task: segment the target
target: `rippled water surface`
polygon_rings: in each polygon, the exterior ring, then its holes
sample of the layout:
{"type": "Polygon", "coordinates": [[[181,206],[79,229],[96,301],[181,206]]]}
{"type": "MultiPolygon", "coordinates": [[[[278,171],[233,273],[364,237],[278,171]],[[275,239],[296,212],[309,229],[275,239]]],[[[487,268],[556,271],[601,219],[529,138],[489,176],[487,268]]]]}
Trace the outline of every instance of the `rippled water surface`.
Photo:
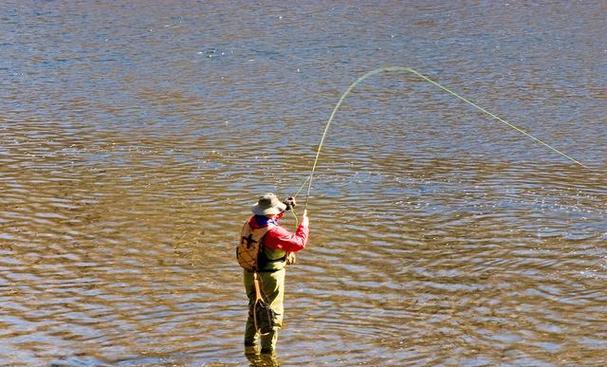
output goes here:
{"type": "MultiPolygon", "coordinates": [[[[286,324],[280,337],[278,361],[283,366],[606,366],[607,357],[607,7],[600,1],[562,1],[544,5],[531,3],[394,1],[346,3],[307,2],[81,1],[6,1],[0,7],[0,366],[247,366],[241,344],[247,305],[233,249],[242,224],[257,196],[267,191],[291,195],[306,180],[325,122],[344,89],[364,72],[387,65],[411,66],[584,163],[584,169],[407,72],[371,76],[351,93],[336,116],[321,155],[309,203],[312,231],[311,243],[287,274],[286,324]]],[[[283,223],[292,229],[293,217],[283,223]]]]}

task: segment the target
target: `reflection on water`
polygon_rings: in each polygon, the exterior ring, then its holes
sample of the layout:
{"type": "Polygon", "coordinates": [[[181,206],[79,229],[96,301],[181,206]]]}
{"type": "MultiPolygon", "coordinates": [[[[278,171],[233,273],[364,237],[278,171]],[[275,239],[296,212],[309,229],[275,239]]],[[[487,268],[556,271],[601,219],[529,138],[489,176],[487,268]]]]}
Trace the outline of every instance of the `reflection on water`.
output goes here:
{"type": "Polygon", "coordinates": [[[592,167],[581,168],[410,75],[379,75],[364,82],[347,98],[331,129],[320,160],[309,205],[312,230],[311,244],[287,274],[286,324],[279,342],[280,366],[387,366],[602,366],[606,364],[607,196],[605,106],[605,5],[580,3],[530,4],[383,3],[378,5],[275,4],[267,7],[246,3],[217,6],[192,1],[178,4],[25,2],[6,2],[0,6],[0,74],[0,305],[0,366],[238,366],[268,362],[248,361],[241,347],[247,304],[232,246],[255,198],[264,191],[292,194],[304,181],[327,117],[345,87],[362,73],[383,65],[412,66],[592,167]]]}
{"type": "Polygon", "coordinates": [[[246,354],[247,359],[250,363],[250,367],[280,367],[281,365],[280,361],[278,357],[274,355],[262,354],[246,354]]]}

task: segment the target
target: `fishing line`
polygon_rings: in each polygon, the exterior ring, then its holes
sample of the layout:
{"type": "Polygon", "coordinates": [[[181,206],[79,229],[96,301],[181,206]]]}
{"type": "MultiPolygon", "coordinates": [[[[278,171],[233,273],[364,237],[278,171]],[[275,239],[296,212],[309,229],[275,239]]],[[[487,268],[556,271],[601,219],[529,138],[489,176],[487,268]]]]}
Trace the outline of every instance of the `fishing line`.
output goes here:
{"type": "Polygon", "coordinates": [[[443,90],[470,105],[500,122],[519,132],[573,162],[585,168],[589,168],[577,160],[550,145],[545,142],[504,119],[481,107],[475,103],[433,80],[411,68],[407,67],[383,67],[368,72],[364,74],[352,83],[341,96],[334,108],[326,124],[319,144],[316,153],[315,159],[309,175],[305,182],[301,186],[294,196],[295,197],[302,191],[307,181],[308,185],[304,208],[306,210],[313,181],[313,177],[316,169],[321,151],[328,131],[337,111],[345,99],[356,86],[366,79],[376,74],[384,72],[406,72],[411,73],[419,77],[425,81],[443,90]]]}

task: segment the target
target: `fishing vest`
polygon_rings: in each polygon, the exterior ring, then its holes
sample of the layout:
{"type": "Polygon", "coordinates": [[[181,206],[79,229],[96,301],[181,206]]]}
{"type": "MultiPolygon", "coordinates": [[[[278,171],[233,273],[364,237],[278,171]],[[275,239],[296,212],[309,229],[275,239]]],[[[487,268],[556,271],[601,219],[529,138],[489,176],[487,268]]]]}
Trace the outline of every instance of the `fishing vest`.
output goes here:
{"type": "Polygon", "coordinates": [[[243,226],[241,233],[240,241],[236,249],[236,257],[241,267],[250,272],[261,271],[272,271],[284,268],[286,257],[286,252],[282,250],[275,250],[264,248],[262,243],[264,235],[276,224],[269,222],[266,226],[258,228],[252,228],[250,224],[254,217],[250,217],[243,226]]]}

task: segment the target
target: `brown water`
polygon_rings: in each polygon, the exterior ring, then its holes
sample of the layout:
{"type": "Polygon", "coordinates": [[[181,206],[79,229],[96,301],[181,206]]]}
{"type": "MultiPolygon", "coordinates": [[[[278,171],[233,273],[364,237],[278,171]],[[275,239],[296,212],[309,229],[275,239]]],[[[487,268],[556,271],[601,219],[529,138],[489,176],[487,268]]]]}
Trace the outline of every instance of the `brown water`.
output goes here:
{"type": "Polygon", "coordinates": [[[327,118],[343,90],[362,73],[386,65],[411,66],[590,166],[581,168],[412,75],[384,74],[369,78],[351,94],[335,119],[322,153],[309,206],[312,230],[311,244],[288,273],[286,324],[279,343],[279,362],[286,366],[607,366],[607,8],[603,2],[558,2],[548,5],[484,2],[381,2],[377,5],[306,3],[107,2],[3,1],[0,7],[0,364],[4,366],[248,366],[241,347],[246,302],[232,248],[251,205],[262,192],[293,193],[305,179],[327,118]]]}

